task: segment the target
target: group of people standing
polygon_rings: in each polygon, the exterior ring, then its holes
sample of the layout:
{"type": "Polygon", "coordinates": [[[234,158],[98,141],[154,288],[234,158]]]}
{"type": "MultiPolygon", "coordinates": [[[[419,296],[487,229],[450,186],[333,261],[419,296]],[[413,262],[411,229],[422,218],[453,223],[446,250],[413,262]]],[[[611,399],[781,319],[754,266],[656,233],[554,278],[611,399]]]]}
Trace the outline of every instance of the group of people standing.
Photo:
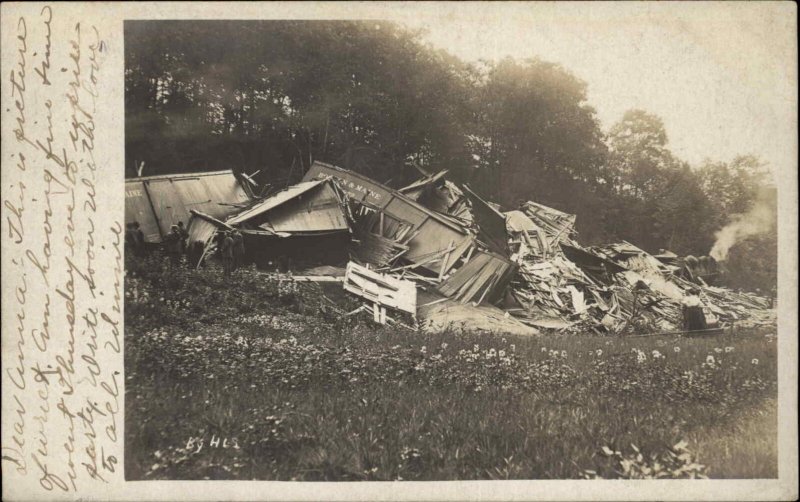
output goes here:
{"type": "MultiPolygon", "coordinates": [[[[187,254],[189,266],[196,265],[201,258],[203,251],[203,246],[201,242],[192,243],[192,248],[188,249],[187,242],[189,234],[182,221],[178,221],[177,224],[172,225],[168,234],[162,238],[162,246],[164,252],[174,264],[178,264],[182,255],[187,254]]],[[[219,255],[222,261],[224,274],[227,278],[244,263],[245,248],[243,235],[239,230],[232,228],[218,231],[215,238],[219,255]]],[[[141,257],[147,255],[147,248],[144,235],[137,221],[126,224],[125,240],[126,250],[132,254],[141,257]]]]}
{"type": "MultiPolygon", "coordinates": [[[[162,240],[163,251],[176,263],[180,260],[180,258],[186,251],[186,242],[189,235],[181,220],[178,223],[171,226],[171,230],[162,240]]],[[[134,255],[141,257],[147,255],[148,249],[144,235],[137,220],[126,224],[125,241],[126,249],[134,255]]]]}

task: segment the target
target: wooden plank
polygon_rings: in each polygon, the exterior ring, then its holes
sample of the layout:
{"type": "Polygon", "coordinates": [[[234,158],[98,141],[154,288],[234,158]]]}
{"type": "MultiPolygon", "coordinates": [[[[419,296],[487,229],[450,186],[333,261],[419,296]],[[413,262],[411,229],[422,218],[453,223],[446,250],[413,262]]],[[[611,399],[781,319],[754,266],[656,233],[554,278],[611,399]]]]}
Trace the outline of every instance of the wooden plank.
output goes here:
{"type": "Polygon", "coordinates": [[[477,296],[478,293],[481,289],[488,281],[493,274],[495,269],[492,266],[491,262],[487,262],[481,269],[481,271],[472,285],[460,298],[463,303],[470,301],[477,296]]]}
{"type": "Polygon", "coordinates": [[[419,308],[420,308],[437,304],[448,300],[448,298],[439,298],[441,299],[434,300],[432,301],[419,306],[419,308]]]}
{"type": "Polygon", "coordinates": [[[465,258],[465,263],[470,261],[473,253],[475,249],[475,247],[474,245],[470,247],[466,257],[465,258]]]}
{"type": "Polygon", "coordinates": [[[367,299],[372,302],[405,311],[414,314],[416,313],[416,286],[413,282],[399,279],[372,271],[353,262],[348,262],[343,286],[345,290],[367,299]]]}
{"type": "Polygon", "coordinates": [[[353,251],[360,261],[379,266],[383,266],[393,262],[398,257],[407,251],[408,247],[395,241],[371,232],[362,232],[358,234],[359,240],[353,251]]]}
{"type": "Polygon", "coordinates": [[[441,266],[439,272],[438,278],[441,282],[447,267],[451,253],[452,253],[454,241],[451,239],[448,245],[447,251],[442,260],[441,266]]]}
{"type": "Polygon", "coordinates": [[[345,317],[353,315],[362,311],[366,310],[368,308],[364,305],[361,306],[350,312],[345,313],[344,315],[345,317]]]}
{"type": "Polygon", "coordinates": [[[445,281],[440,285],[439,290],[446,296],[451,296],[464,286],[464,284],[474,278],[481,267],[481,260],[477,256],[475,260],[471,260],[464,265],[445,281]]]}
{"type": "Polygon", "coordinates": [[[406,236],[410,231],[412,227],[409,225],[403,224],[399,230],[397,232],[393,238],[399,242],[404,242],[404,239],[406,236]]]}
{"type": "MultiPolygon", "coordinates": [[[[456,287],[449,296],[456,299],[462,299],[467,292],[467,291],[473,287],[480,277],[480,269],[478,261],[472,262],[475,268],[474,272],[468,271],[464,273],[458,278],[456,287]]],[[[454,275],[451,279],[455,277],[454,275]]]]}
{"type": "Polygon", "coordinates": [[[426,258],[422,261],[418,261],[407,265],[390,269],[390,272],[394,272],[406,269],[415,268],[423,265],[432,263],[440,260],[442,255],[448,251],[452,248],[448,248],[437,253],[431,255],[426,258]]]}
{"type": "Polygon", "coordinates": [[[190,213],[215,225],[233,231],[234,227],[211,216],[202,212],[192,209],[189,210],[190,213]]]}
{"type": "MultiPolygon", "coordinates": [[[[450,253],[447,265],[445,271],[447,273],[455,266],[458,261],[464,254],[474,243],[474,238],[468,237],[456,244],[456,248],[450,253]]],[[[465,260],[464,263],[465,263],[469,260],[465,260]]]]}
{"type": "Polygon", "coordinates": [[[343,282],[345,277],[320,276],[292,276],[292,280],[299,282],[343,282]]]}
{"type": "Polygon", "coordinates": [[[477,302],[478,304],[482,304],[487,295],[494,287],[499,281],[503,274],[502,268],[498,268],[493,274],[488,283],[484,289],[482,294],[477,302]]]}
{"type": "Polygon", "coordinates": [[[357,275],[366,279],[378,285],[391,291],[399,291],[399,287],[398,287],[383,279],[370,274],[365,273],[357,270],[353,270],[349,272],[356,275],[357,275]]]}

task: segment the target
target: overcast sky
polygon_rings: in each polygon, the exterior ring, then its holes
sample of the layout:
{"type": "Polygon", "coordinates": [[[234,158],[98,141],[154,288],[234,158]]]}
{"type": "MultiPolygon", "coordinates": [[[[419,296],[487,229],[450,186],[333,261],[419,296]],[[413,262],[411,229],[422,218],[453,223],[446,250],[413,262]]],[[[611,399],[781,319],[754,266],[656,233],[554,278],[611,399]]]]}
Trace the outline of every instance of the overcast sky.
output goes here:
{"type": "Polygon", "coordinates": [[[424,27],[430,43],[466,60],[536,57],[561,64],[588,84],[588,101],[595,107],[605,131],[630,108],[643,108],[663,118],[674,154],[696,165],[706,158],[728,161],[738,154],[754,153],[775,167],[796,168],[797,81],[794,3],[779,3],[625,3],[611,4],[589,3],[481,4],[414,5],[414,9],[393,8],[391,17],[411,27],[424,27]]]}

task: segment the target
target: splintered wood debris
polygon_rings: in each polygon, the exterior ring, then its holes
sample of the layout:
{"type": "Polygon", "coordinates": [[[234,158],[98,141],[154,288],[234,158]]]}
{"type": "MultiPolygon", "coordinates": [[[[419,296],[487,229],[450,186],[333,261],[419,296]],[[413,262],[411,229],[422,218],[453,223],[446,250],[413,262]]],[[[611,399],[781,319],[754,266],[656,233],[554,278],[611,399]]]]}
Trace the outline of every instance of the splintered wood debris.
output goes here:
{"type": "MultiPolygon", "coordinates": [[[[397,191],[355,172],[315,161],[301,182],[229,215],[225,221],[192,211],[199,223],[192,231],[210,243],[214,228],[239,228],[245,233],[287,238],[324,236],[337,231],[349,235],[349,261],[343,283],[345,290],[362,298],[368,303],[348,315],[368,311],[376,323],[396,323],[387,310],[411,313],[426,312],[429,326],[443,326],[443,312],[489,331],[485,324],[497,326],[497,331],[533,333],[543,330],[608,334],[637,330],[668,331],[682,329],[682,301],[690,291],[697,290],[709,326],[725,326],[735,323],[772,324],[775,318],[770,299],[707,284],[703,279],[715,276],[715,265],[707,259],[683,258],[663,249],[656,257],[628,242],[586,247],[577,243],[576,216],[532,201],[504,213],[467,186],[461,186],[446,179],[446,171],[431,173],[421,169],[423,178],[397,191]],[[417,290],[443,297],[417,307],[417,290]]],[[[319,275],[307,275],[297,280],[324,281],[319,275]]]]}

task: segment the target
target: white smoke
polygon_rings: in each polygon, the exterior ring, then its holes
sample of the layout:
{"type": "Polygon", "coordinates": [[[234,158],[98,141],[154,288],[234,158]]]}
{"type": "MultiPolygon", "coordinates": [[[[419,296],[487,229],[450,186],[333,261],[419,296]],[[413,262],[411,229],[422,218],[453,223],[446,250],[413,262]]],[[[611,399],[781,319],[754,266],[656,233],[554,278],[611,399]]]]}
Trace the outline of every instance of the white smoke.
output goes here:
{"type": "Polygon", "coordinates": [[[737,243],[751,236],[770,231],[776,224],[776,214],[773,202],[759,198],[754,205],[747,213],[734,215],[731,222],[715,233],[716,240],[709,254],[714,259],[721,262],[727,260],[730,249],[737,243]]]}

